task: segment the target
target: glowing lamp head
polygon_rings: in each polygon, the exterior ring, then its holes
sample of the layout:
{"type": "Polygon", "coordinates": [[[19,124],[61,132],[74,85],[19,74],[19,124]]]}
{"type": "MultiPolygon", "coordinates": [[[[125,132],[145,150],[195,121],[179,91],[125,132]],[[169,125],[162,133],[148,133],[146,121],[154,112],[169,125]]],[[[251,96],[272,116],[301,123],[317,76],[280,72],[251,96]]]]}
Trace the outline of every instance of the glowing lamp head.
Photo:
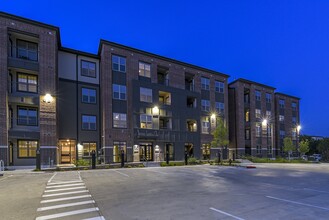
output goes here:
{"type": "Polygon", "coordinates": [[[154,106],[152,110],[152,112],[154,115],[158,115],[159,113],[159,108],[156,106],[154,106]]]}
{"type": "Polygon", "coordinates": [[[297,127],[297,131],[299,132],[301,130],[301,126],[299,124],[297,127]]]}
{"type": "Polygon", "coordinates": [[[267,119],[264,119],[262,122],[262,124],[263,126],[267,126],[268,122],[267,119]]]}
{"type": "Polygon", "coordinates": [[[43,101],[47,103],[51,103],[53,100],[53,98],[48,92],[44,97],[43,101]]]}

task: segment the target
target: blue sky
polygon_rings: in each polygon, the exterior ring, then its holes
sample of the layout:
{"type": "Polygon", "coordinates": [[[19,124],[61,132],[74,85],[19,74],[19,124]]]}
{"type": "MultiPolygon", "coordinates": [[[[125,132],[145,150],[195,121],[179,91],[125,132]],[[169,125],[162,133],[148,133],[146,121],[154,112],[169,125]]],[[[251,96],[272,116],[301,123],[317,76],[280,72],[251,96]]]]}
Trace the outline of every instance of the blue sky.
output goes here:
{"type": "Polygon", "coordinates": [[[301,98],[301,114],[302,134],[329,136],[329,27],[329,0],[271,0],[221,0],[199,1],[162,0],[154,1],[149,0],[101,1],[79,1],[75,0],[65,1],[59,0],[53,1],[41,0],[0,0],[0,10],[60,27],[62,44],[63,46],[93,53],[97,52],[99,39],[104,39],[208,68],[231,75],[230,81],[239,78],[245,78],[275,87],[278,92],[286,93],[301,98]]]}

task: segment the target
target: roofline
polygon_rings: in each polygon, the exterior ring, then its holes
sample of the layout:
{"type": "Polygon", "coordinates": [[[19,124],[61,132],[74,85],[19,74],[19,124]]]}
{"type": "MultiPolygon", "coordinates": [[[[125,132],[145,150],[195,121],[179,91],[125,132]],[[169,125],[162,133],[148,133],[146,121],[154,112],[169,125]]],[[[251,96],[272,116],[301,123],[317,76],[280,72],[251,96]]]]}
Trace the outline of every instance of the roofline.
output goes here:
{"type": "Polygon", "coordinates": [[[97,59],[99,59],[99,56],[96,54],[91,53],[78,50],[77,50],[70,48],[64,47],[60,47],[59,50],[60,51],[72,53],[81,55],[97,59]]]}
{"type": "Polygon", "coordinates": [[[280,95],[292,98],[299,100],[301,99],[301,98],[294,96],[282,93],[278,92],[276,92],[275,95],[280,95]]]}
{"type": "Polygon", "coordinates": [[[57,33],[57,40],[58,46],[60,49],[61,45],[60,32],[60,28],[56,26],[51,25],[34,20],[30,19],[15,15],[11,14],[1,11],[0,12],[0,16],[3,17],[11,19],[13,19],[26,23],[30,23],[28,24],[34,25],[45,28],[51,29],[56,31],[57,33]]]}
{"type": "Polygon", "coordinates": [[[274,87],[263,84],[253,81],[242,78],[237,78],[239,79],[235,80],[227,85],[229,85],[229,86],[237,82],[244,82],[246,83],[258,85],[264,87],[275,90],[277,89],[274,87]]]}
{"type": "Polygon", "coordinates": [[[127,46],[117,43],[101,39],[100,42],[98,51],[98,55],[100,56],[102,45],[105,44],[116,47],[121,48],[119,49],[129,50],[133,52],[142,54],[144,55],[153,57],[159,59],[185,66],[207,72],[209,73],[218,74],[227,78],[231,76],[228,75],[217,71],[212,70],[202,67],[191,64],[181,61],[166,57],[156,54],[145,51],[135,48],[127,46]]]}

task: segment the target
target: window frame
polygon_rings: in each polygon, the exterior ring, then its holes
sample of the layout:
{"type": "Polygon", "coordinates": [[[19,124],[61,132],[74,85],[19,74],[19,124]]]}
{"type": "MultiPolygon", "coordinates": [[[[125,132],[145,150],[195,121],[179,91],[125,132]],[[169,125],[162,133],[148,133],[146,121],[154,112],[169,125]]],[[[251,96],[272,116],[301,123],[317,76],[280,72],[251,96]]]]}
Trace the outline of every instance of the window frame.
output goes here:
{"type": "Polygon", "coordinates": [[[127,113],[119,113],[113,112],[112,115],[113,119],[112,117],[112,127],[115,128],[127,128],[127,113]],[[116,118],[115,115],[116,113],[119,117],[119,119],[117,120],[114,119],[116,118]],[[118,126],[123,122],[125,122],[124,126],[118,126]],[[122,120],[122,116],[124,115],[125,116],[125,120],[122,120]],[[117,124],[117,126],[114,125],[117,124]],[[116,122],[118,123],[115,123],[116,122]]]}
{"type": "Polygon", "coordinates": [[[96,62],[91,61],[87,60],[81,59],[80,64],[80,75],[86,77],[93,78],[97,78],[97,66],[96,62]],[[90,68],[86,69],[88,70],[88,74],[83,74],[83,63],[88,63],[88,68],[90,64],[94,64],[95,68],[94,76],[90,74],[90,68]]]}
{"type": "Polygon", "coordinates": [[[224,82],[216,80],[215,81],[215,92],[220,93],[224,93],[224,82]]]}
{"type": "Polygon", "coordinates": [[[95,142],[82,142],[83,150],[82,158],[86,157],[90,157],[92,156],[91,154],[92,152],[90,150],[91,145],[94,144],[95,144],[95,152],[97,155],[97,143],[95,142]],[[85,144],[88,144],[89,155],[85,155],[85,144]]]}
{"type": "Polygon", "coordinates": [[[116,84],[112,84],[112,90],[113,96],[112,94],[113,99],[120,100],[127,100],[127,89],[126,85],[116,84]],[[115,87],[118,87],[118,94],[119,94],[118,98],[115,97],[115,93],[117,92],[114,91],[115,87]],[[122,97],[123,93],[125,97],[123,99],[122,97]],[[123,87],[124,89],[125,92],[122,91],[123,87]]]}
{"type": "Polygon", "coordinates": [[[20,106],[17,106],[17,122],[16,122],[18,126],[31,126],[35,127],[39,125],[39,111],[37,107],[20,106]],[[22,123],[19,122],[20,118],[19,111],[20,109],[24,109],[27,110],[27,115],[30,110],[35,110],[36,112],[36,123],[34,124],[30,124],[28,123],[29,119],[29,116],[25,116],[28,118],[26,119],[27,123],[26,124],[22,123]]]}
{"type": "Polygon", "coordinates": [[[202,99],[201,102],[201,110],[205,112],[209,112],[210,110],[210,100],[204,99],[202,99]],[[205,104],[207,105],[202,105],[205,104]]]}
{"type": "Polygon", "coordinates": [[[140,93],[140,102],[153,103],[153,90],[150,88],[142,87],[141,86],[139,91],[140,93]],[[151,95],[147,94],[144,93],[143,95],[142,91],[145,91],[143,92],[148,91],[149,93],[149,90],[151,95]],[[141,98],[145,96],[145,99],[141,98]],[[150,100],[147,99],[150,97],[150,100]]]}
{"type": "Polygon", "coordinates": [[[279,105],[280,109],[281,109],[285,108],[285,100],[283,99],[279,99],[279,105]]]}
{"type": "Polygon", "coordinates": [[[266,93],[266,103],[271,103],[272,99],[272,94],[270,93],[266,93]]]}
{"type": "Polygon", "coordinates": [[[216,112],[222,116],[224,115],[225,111],[225,103],[221,102],[215,102],[215,108],[216,112]],[[222,107],[224,108],[219,108],[222,107]]]}
{"type": "Polygon", "coordinates": [[[118,55],[112,54],[111,60],[112,64],[111,62],[112,65],[111,66],[113,71],[121,72],[122,73],[126,73],[127,69],[126,57],[118,55]],[[118,63],[115,63],[114,60],[115,57],[119,58],[118,59],[118,63]],[[118,69],[116,69],[114,68],[114,64],[117,64],[118,65],[118,69]],[[121,61],[124,60],[124,64],[121,64],[121,61]],[[124,66],[124,70],[121,69],[122,66],[124,66]]]}
{"type": "Polygon", "coordinates": [[[139,62],[139,76],[149,78],[151,78],[151,64],[146,62],[140,61],[139,62]],[[146,66],[149,66],[149,76],[147,76],[146,66]],[[143,68],[141,70],[141,66],[142,64],[143,68]]]}
{"type": "Polygon", "coordinates": [[[261,91],[259,90],[255,90],[255,100],[257,101],[261,101],[261,91]]]}
{"type": "Polygon", "coordinates": [[[91,104],[97,104],[97,90],[93,88],[83,87],[81,87],[81,101],[82,103],[91,104]],[[83,96],[84,98],[83,92],[84,88],[85,90],[89,90],[88,94],[87,98],[88,96],[88,101],[84,101],[83,96]],[[90,99],[90,97],[93,97],[90,95],[90,91],[93,91],[91,90],[95,91],[95,102],[91,102],[90,99]]]}
{"type": "Polygon", "coordinates": [[[202,90],[206,90],[209,91],[210,89],[210,79],[206,77],[201,77],[201,88],[202,90]]]}
{"type": "Polygon", "coordinates": [[[27,145],[27,156],[25,157],[26,156],[21,156],[20,149],[20,144],[18,143],[23,142],[36,142],[36,149],[34,150],[38,150],[39,146],[39,142],[38,140],[30,139],[32,140],[28,139],[30,140],[22,139],[18,139],[17,142],[17,157],[20,159],[32,159],[37,157],[35,156],[30,156],[30,148],[28,144],[27,145]]]}
{"type": "Polygon", "coordinates": [[[85,114],[81,114],[81,130],[86,131],[97,131],[97,116],[95,115],[85,114]],[[95,118],[95,129],[91,129],[91,124],[92,124],[89,119],[88,122],[85,123],[88,123],[88,128],[86,128],[88,129],[84,128],[83,124],[84,126],[84,122],[83,120],[84,116],[87,116],[88,118],[93,117],[95,118]]]}
{"type": "Polygon", "coordinates": [[[17,77],[16,81],[17,83],[16,90],[19,92],[29,93],[38,94],[38,88],[39,84],[38,79],[38,75],[30,74],[22,72],[17,72],[17,77]],[[29,77],[31,77],[29,76],[36,77],[36,84],[33,84],[29,83],[29,77]],[[26,76],[27,83],[26,81],[26,83],[20,82],[19,81],[20,77],[19,79],[20,74],[22,76],[26,76]],[[26,85],[27,90],[23,90],[19,89],[19,85],[22,84],[26,85]],[[36,90],[35,92],[33,91],[29,91],[29,89],[27,89],[31,86],[30,85],[36,86],[36,90]]]}
{"type": "Polygon", "coordinates": [[[260,109],[255,108],[255,117],[256,119],[260,119],[261,117],[261,109],[260,109]],[[259,113],[258,112],[259,109],[259,113]]]}
{"type": "Polygon", "coordinates": [[[153,129],[153,116],[148,114],[140,114],[140,126],[138,126],[142,129],[149,129],[153,129]],[[143,128],[142,125],[142,123],[143,123],[147,126],[143,128]],[[142,117],[144,117],[144,115],[146,120],[142,120],[142,117]],[[151,126],[150,128],[148,126],[149,123],[151,126]],[[150,118],[151,120],[149,121],[148,119],[150,118]]]}
{"type": "Polygon", "coordinates": [[[38,43],[30,41],[20,39],[16,39],[16,58],[26,60],[37,62],[38,62],[39,58],[39,47],[38,43]],[[36,45],[36,49],[37,48],[35,52],[36,52],[36,59],[29,59],[28,52],[32,50],[27,49],[29,48],[29,44],[33,44],[36,45]],[[19,56],[19,49],[24,50],[26,50],[27,54],[26,58],[20,57],[19,56]],[[20,43],[18,42],[22,42],[27,43],[26,46],[28,47],[24,48],[19,48],[18,44],[20,43]]]}
{"type": "Polygon", "coordinates": [[[201,124],[201,133],[204,134],[210,134],[210,121],[209,117],[202,117],[201,124]],[[208,126],[203,126],[206,125],[208,126]]]}

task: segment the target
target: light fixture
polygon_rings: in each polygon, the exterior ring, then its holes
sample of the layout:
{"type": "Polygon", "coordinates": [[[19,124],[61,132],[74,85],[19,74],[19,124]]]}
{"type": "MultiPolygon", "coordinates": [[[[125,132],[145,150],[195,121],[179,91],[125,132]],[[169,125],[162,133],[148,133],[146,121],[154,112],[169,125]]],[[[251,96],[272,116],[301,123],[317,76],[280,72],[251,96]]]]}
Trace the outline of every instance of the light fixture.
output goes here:
{"type": "Polygon", "coordinates": [[[156,106],[154,106],[152,110],[153,115],[158,115],[159,113],[159,108],[156,106]]]}
{"type": "Polygon", "coordinates": [[[266,120],[268,119],[264,119],[262,122],[263,127],[264,126],[267,126],[268,121],[266,120]]]}
{"type": "Polygon", "coordinates": [[[211,119],[215,119],[216,118],[216,114],[212,113],[214,114],[211,114],[211,119]]]}
{"type": "Polygon", "coordinates": [[[47,103],[51,103],[53,100],[53,96],[52,98],[51,94],[47,93],[44,97],[43,101],[47,103]]]}
{"type": "Polygon", "coordinates": [[[297,127],[297,131],[299,132],[301,130],[301,126],[299,124],[297,127]]]}

